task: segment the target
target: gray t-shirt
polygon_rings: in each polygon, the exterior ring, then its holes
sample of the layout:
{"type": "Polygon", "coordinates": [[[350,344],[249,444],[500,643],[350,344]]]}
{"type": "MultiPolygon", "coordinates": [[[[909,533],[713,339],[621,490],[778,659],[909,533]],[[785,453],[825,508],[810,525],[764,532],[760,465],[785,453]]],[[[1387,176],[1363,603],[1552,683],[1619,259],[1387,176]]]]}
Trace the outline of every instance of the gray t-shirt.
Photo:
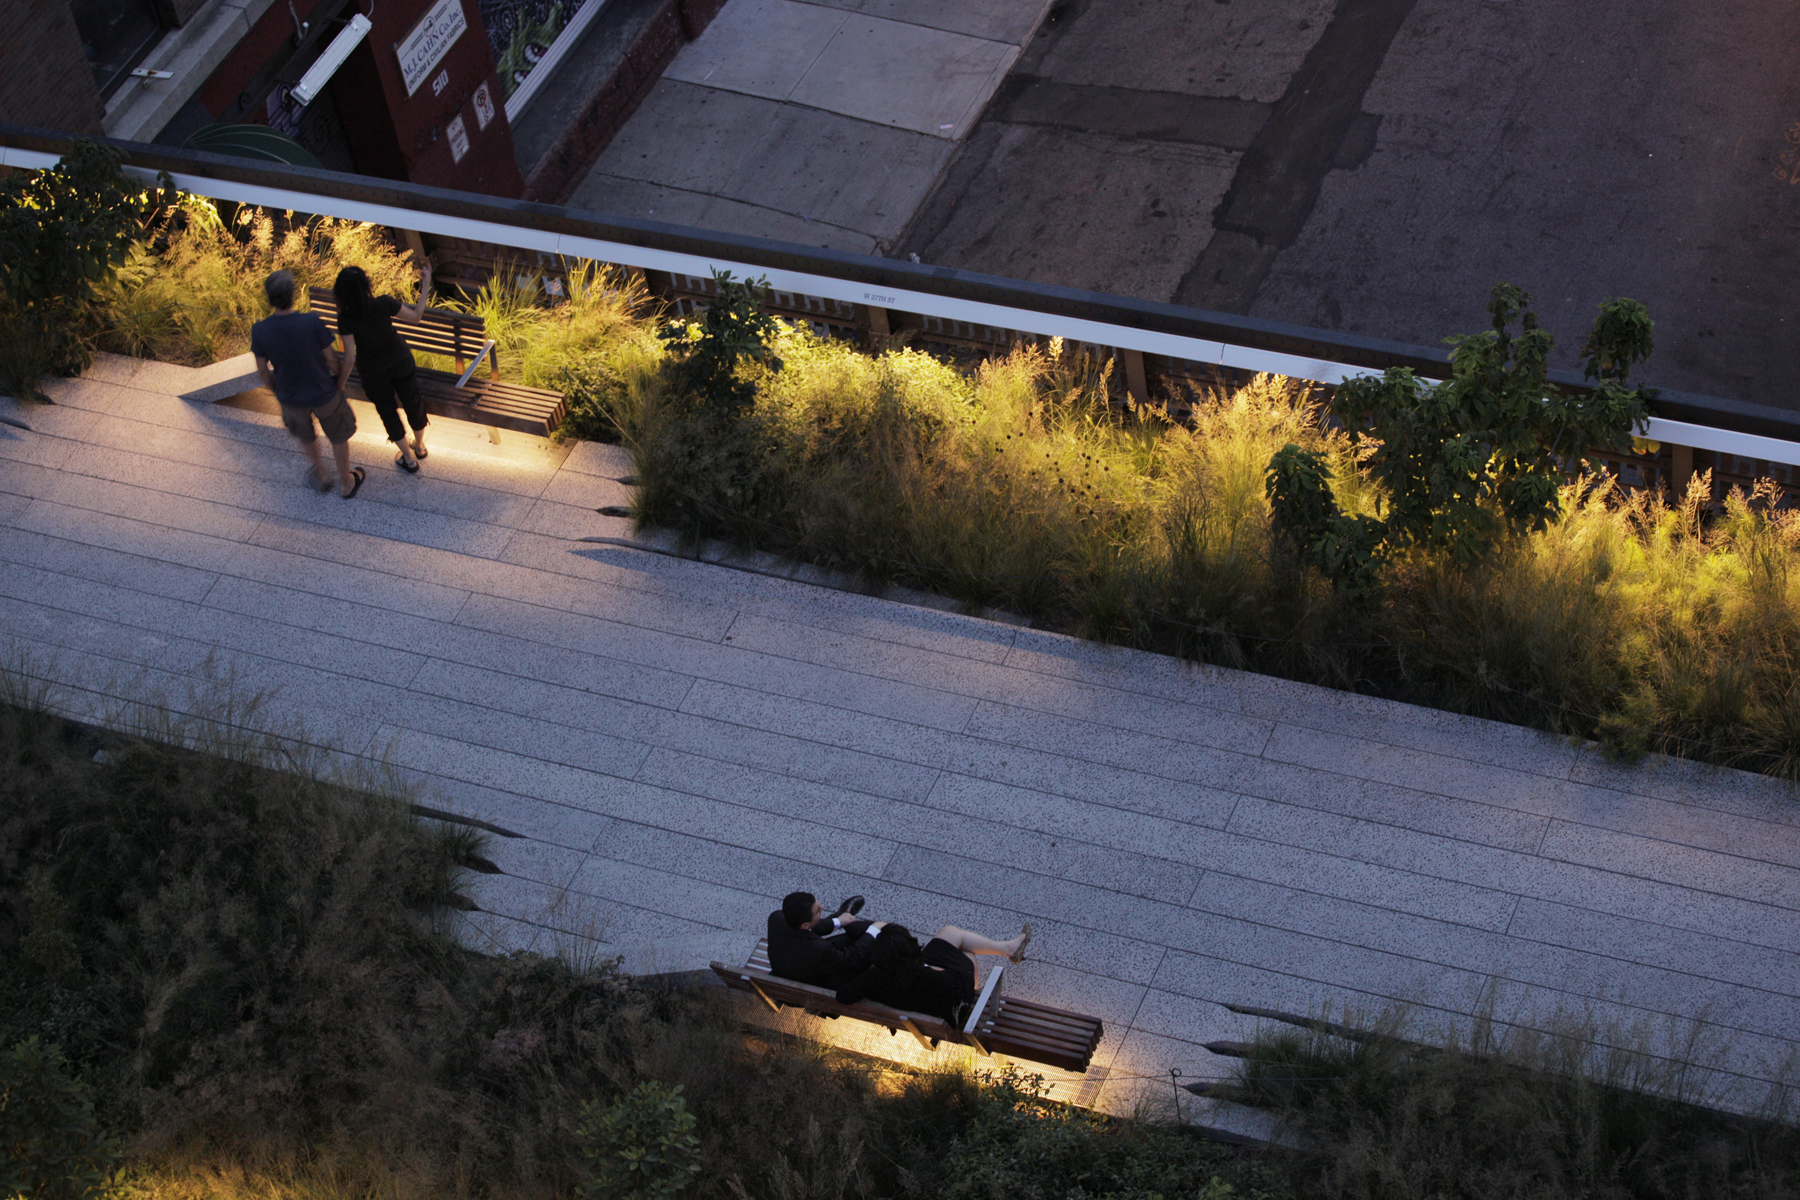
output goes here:
{"type": "Polygon", "coordinates": [[[252,353],[270,361],[276,396],[284,406],[300,408],[320,407],[336,397],[336,381],[321,352],[335,339],[323,321],[313,313],[288,312],[275,314],[253,325],[251,339],[252,353]]]}

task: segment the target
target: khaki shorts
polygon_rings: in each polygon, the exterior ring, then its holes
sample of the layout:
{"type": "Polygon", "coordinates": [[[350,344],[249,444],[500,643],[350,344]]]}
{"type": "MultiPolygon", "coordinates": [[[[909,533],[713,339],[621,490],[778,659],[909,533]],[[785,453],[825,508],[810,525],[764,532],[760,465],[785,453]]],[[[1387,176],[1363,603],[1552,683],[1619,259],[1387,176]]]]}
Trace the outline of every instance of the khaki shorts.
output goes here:
{"type": "Polygon", "coordinates": [[[356,428],[354,413],[343,395],[337,394],[323,405],[312,407],[292,407],[282,403],[281,413],[284,426],[292,436],[304,443],[310,444],[317,440],[313,422],[315,417],[329,442],[334,446],[344,444],[354,435],[356,428]]]}

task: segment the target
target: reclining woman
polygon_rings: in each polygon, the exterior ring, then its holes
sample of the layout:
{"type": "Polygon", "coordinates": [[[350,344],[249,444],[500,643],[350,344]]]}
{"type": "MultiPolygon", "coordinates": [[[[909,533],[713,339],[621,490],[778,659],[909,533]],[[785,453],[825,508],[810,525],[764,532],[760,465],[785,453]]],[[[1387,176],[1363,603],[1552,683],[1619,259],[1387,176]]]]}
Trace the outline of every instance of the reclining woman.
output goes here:
{"type": "Polygon", "coordinates": [[[418,472],[419,460],[428,456],[423,432],[428,423],[419,389],[412,351],[394,330],[393,321],[420,324],[433,281],[431,265],[428,259],[423,264],[418,302],[408,305],[391,296],[373,297],[370,280],[363,268],[351,266],[341,269],[332,287],[338,307],[338,332],[344,348],[337,383],[342,392],[352,368],[359,368],[363,390],[380,415],[388,438],[397,448],[396,466],[411,474],[418,472]],[[399,411],[402,406],[413,433],[410,447],[399,411]]]}
{"type": "Polygon", "coordinates": [[[890,922],[884,926],[876,939],[870,968],[836,992],[837,1002],[848,1005],[867,999],[895,1008],[940,1017],[959,1031],[975,1002],[976,954],[1005,955],[1014,963],[1021,962],[1032,935],[1028,922],[1016,938],[1002,942],[952,926],[944,927],[922,948],[906,927],[890,922]]]}

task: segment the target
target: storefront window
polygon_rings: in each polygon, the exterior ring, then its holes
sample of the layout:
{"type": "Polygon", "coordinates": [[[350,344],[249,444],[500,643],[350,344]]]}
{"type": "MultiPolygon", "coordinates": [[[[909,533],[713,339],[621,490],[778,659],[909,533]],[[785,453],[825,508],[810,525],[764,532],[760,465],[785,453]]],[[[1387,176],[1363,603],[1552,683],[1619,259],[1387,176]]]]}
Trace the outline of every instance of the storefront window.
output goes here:
{"type": "Polygon", "coordinates": [[[108,97],[129,78],[129,73],[162,35],[163,27],[152,0],[73,0],[72,11],[101,97],[108,97]]]}

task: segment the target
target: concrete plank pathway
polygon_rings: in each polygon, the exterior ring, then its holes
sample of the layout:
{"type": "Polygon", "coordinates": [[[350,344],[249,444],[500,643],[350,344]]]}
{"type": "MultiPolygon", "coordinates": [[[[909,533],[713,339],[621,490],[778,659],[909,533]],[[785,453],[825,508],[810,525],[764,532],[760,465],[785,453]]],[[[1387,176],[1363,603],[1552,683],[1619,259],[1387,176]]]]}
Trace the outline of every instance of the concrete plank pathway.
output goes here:
{"type": "Polygon", "coordinates": [[[1253,1032],[1220,1001],[1312,1012],[1411,1005],[1425,1024],[1482,1011],[1526,1025],[1574,1014],[1654,1042],[1701,1021],[1722,1048],[1717,1084],[1748,1104],[1800,1043],[1800,799],[1783,783],[1659,758],[1629,767],[1532,731],[1079,642],[1053,634],[580,539],[630,532],[595,508],[628,501],[618,449],[551,444],[439,421],[423,473],[400,475],[367,407],[352,452],[371,477],[354,502],[303,488],[300,456],[271,414],[181,400],[194,374],[104,357],[84,379],[53,384],[56,406],[25,410],[30,432],[0,427],[0,643],[73,714],[117,722],[139,703],[197,709],[222,692],[270,694],[252,720],[398,772],[432,804],[503,826],[490,852],[505,874],[475,879],[473,936],[495,945],[623,956],[629,970],[686,970],[745,954],[777,897],[793,888],[869,896],[871,913],[928,931],[947,921],[1007,936],[1033,922],[1033,959],[1008,974],[1008,991],[1102,1014],[1109,1034],[1082,1098],[1120,1106],[1169,1075],[1218,1077],[1226,1067],[1200,1044],[1253,1032]]]}

